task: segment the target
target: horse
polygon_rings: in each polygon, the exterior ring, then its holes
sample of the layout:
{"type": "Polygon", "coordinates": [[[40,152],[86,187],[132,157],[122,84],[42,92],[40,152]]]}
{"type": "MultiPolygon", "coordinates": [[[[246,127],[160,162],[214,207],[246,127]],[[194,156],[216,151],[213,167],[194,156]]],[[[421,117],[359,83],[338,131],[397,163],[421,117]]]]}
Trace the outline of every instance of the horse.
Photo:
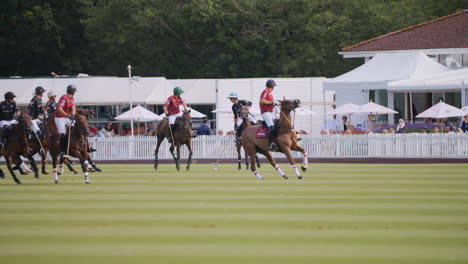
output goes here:
{"type": "MultiPolygon", "coordinates": [[[[301,167],[302,171],[306,171],[308,167],[307,153],[303,148],[298,145],[298,140],[296,132],[293,129],[293,125],[290,112],[292,111],[300,106],[300,100],[285,100],[280,101],[281,105],[281,113],[276,128],[276,141],[278,148],[278,152],[281,152],[285,154],[295,173],[298,179],[303,179],[296,165],[290,150],[299,151],[303,153],[303,164],[301,167]]],[[[271,155],[268,149],[268,140],[265,136],[261,137],[257,137],[257,130],[263,126],[258,125],[246,128],[242,135],[242,145],[250,157],[251,163],[251,171],[253,172],[257,179],[263,179],[259,172],[257,172],[255,165],[255,154],[258,153],[263,154],[269,161],[281,177],[288,179],[286,175],[277,164],[271,155]]]]}
{"type": "Polygon", "coordinates": [[[169,121],[167,118],[161,121],[158,126],[157,133],[157,138],[158,142],[156,147],[154,156],[155,158],[154,165],[154,169],[157,170],[158,168],[158,155],[160,146],[165,137],[172,137],[172,143],[170,149],[171,154],[175,162],[177,170],[180,170],[180,146],[185,144],[189,150],[189,154],[187,163],[186,170],[189,170],[192,162],[192,146],[191,142],[192,136],[192,123],[190,117],[190,110],[184,111],[182,117],[176,119],[176,128],[172,131],[170,130],[169,121]],[[176,148],[177,153],[174,153],[174,148],[176,148]]]}
{"type": "MultiPolygon", "coordinates": [[[[16,176],[13,169],[13,161],[19,161],[21,155],[26,156],[30,155],[27,138],[31,132],[31,117],[25,114],[21,114],[18,118],[18,123],[9,127],[6,133],[5,145],[3,149],[0,149],[0,155],[5,158],[7,167],[11,174],[14,180],[17,184],[21,184],[21,182],[16,176]]],[[[34,162],[32,165],[37,171],[37,165],[36,167],[34,162]]],[[[5,175],[1,171],[0,175],[5,175]]]]}
{"type": "Polygon", "coordinates": [[[88,168],[88,144],[86,138],[88,135],[88,124],[85,116],[76,114],[74,115],[75,121],[75,125],[68,128],[68,137],[69,139],[66,156],[59,157],[61,152],[59,141],[59,135],[54,123],[51,119],[48,123],[48,127],[49,131],[48,136],[48,146],[52,159],[54,174],[54,181],[57,185],[59,182],[57,164],[60,163],[62,168],[65,158],[71,157],[75,157],[79,159],[83,171],[86,184],[90,184],[88,168]]]}
{"type": "MultiPolygon", "coordinates": [[[[240,129],[239,135],[242,135],[243,131],[248,127],[252,126],[252,125],[249,119],[250,114],[249,109],[247,106],[243,106],[240,111],[239,116],[243,121],[241,127],[242,125],[241,131],[240,129]]],[[[242,147],[241,142],[242,138],[239,136],[240,137],[236,137],[236,142],[235,140],[236,145],[236,149],[238,154],[238,168],[240,171],[242,162],[241,149],[242,147]]],[[[248,171],[249,167],[249,164],[248,157],[247,153],[245,153],[245,160],[246,168],[248,171]]],[[[261,167],[257,154],[255,156],[258,168],[259,167],[261,167]]]]}

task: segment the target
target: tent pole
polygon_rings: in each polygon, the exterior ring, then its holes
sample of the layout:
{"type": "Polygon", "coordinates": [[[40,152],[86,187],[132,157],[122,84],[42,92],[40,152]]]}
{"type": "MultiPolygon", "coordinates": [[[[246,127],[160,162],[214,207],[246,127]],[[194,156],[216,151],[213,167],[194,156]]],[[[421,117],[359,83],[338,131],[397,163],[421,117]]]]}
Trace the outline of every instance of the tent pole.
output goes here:
{"type": "Polygon", "coordinates": [[[409,108],[410,106],[410,115],[411,113],[410,120],[412,124],[413,122],[413,109],[412,104],[413,106],[412,101],[412,92],[409,92],[409,99],[410,103],[409,108]]]}

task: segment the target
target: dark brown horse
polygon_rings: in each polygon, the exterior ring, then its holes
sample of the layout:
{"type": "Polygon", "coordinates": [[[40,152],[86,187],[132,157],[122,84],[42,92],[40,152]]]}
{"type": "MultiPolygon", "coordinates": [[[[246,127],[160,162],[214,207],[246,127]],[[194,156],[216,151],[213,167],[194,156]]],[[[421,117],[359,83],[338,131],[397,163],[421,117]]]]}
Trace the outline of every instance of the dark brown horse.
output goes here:
{"type": "MultiPolygon", "coordinates": [[[[292,156],[291,150],[303,152],[303,161],[302,170],[305,172],[308,166],[307,154],[303,148],[298,145],[298,140],[296,132],[293,129],[293,124],[290,112],[301,105],[299,100],[283,100],[281,103],[281,112],[276,131],[276,138],[275,140],[278,147],[278,152],[281,152],[285,154],[293,169],[298,179],[303,179],[298,169],[292,156]]],[[[256,170],[255,163],[255,153],[261,153],[269,160],[271,165],[275,168],[280,176],[286,179],[288,178],[274,160],[268,150],[268,138],[257,138],[256,134],[258,129],[261,125],[248,127],[242,135],[242,145],[249,156],[251,161],[251,170],[258,179],[264,179],[256,170]]]]}
{"type": "MultiPolygon", "coordinates": [[[[86,138],[88,135],[88,125],[86,117],[78,114],[74,116],[75,118],[75,125],[67,129],[69,134],[67,136],[69,139],[67,151],[65,151],[69,153],[64,153],[68,156],[74,157],[79,159],[82,169],[84,173],[85,182],[86,184],[90,183],[89,179],[88,164],[88,144],[86,138]]],[[[54,179],[55,183],[59,183],[57,164],[59,163],[63,166],[64,159],[69,157],[59,157],[61,152],[60,148],[59,139],[59,135],[54,123],[50,120],[48,123],[48,145],[50,153],[52,158],[52,162],[54,171],[54,179]]]]}
{"type": "MultiPolygon", "coordinates": [[[[242,126],[239,135],[242,135],[246,128],[252,126],[251,121],[250,123],[249,116],[251,115],[249,111],[249,107],[245,106],[243,106],[240,111],[239,116],[242,120],[243,121],[241,125],[242,126]]],[[[242,162],[241,159],[242,159],[241,152],[242,145],[241,144],[242,137],[241,136],[237,137],[236,136],[236,141],[235,141],[237,153],[238,153],[238,168],[240,171],[242,162]]],[[[247,153],[245,153],[245,159],[246,169],[249,169],[249,162],[247,153]]],[[[257,154],[255,156],[258,168],[259,167],[261,167],[257,154]]]]}
{"type": "Polygon", "coordinates": [[[191,142],[192,136],[192,128],[191,130],[192,123],[190,117],[190,110],[184,111],[182,117],[176,119],[175,123],[176,127],[173,131],[170,130],[169,121],[167,118],[161,121],[158,126],[157,133],[157,137],[158,141],[154,156],[155,156],[155,160],[154,167],[156,171],[158,167],[158,155],[160,146],[165,137],[171,137],[173,142],[172,143],[170,149],[171,154],[175,162],[177,170],[180,170],[180,146],[185,144],[189,151],[189,155],[186,168],[188,171],[192,162],[192,146],[191,142]],[[176,149],[177,153],[174,153],[174,149],[176,149]]]}
{"type": "Polygon", "coordinates": [[[31,117],[25,114],[23,114],[18,117],[18,124],[12,126],[7,129],[6,136],[5,145],[3,149],[0,149],[0,155],[5,158],[7,167],[11,174],[14,180],[17,184],[21,184],[21,182],[16,176],[13,170],[13,161],[17,161],[20,160],[20,156],[28,156],[30,155],[28,146],[28,142],[27,138],[31,132],[31,117]]]}

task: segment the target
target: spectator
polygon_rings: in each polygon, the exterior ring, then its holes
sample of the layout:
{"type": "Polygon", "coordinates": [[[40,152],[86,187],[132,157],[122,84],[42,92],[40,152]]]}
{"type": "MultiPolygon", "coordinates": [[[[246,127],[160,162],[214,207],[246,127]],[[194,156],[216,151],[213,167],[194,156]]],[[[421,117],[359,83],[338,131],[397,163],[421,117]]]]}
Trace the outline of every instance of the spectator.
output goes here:
{"type": "Polygon", "coordinates": [[[218,136],[223,136],[224,135],[224,131],[221,129],[219,129],[218,132],[218,136]]]}
{"type": "Polygon", "coordinates": [[[390,127],[388,131],[390,135],[391,134],[395,134],[395,129],[391,127],[390,127]]]}
{"type": "Polygon", "coordinates": [[[445,127],[444,130],[445,133],[453,133],[453,130],[451,126],[449,125],[445,127]]]}
{"type": "Polygon", "coordinates": [[[388,134],[388,130],[387,129],[383,129],[381,132],[381,133],[386,134],[388,134]]]}
{"type": "Polygon", "coordinates": [[[456,133],[458,134],[462,134],[466,132],[462,132],[464,131],[460,128],[457,128],[456,133]]]}
{"type": "Polygon", "coordinates": [[[342,119],[342,121],[339,127],[339,130],[342,131],[348,131],[346,130],[350,129],[350,125],[349,125],[347,116],[343,116],[342,119]]]}
{"type": "Polygon", "coordinates": [[[156,136],[156,129],[154,124],[150,124],[148,127],[148,128],[146,132],[146,136],[156,136]]]}
{"type": "Polygon", "coordinates": [[[101,138],[101,137],[105,137],[105,135],[103,131],[103,130],[105,131],[103,127],[100,125],[97,127],[97,131],[95,136],[101,138]]]}
{"type": "Polygon", "coordinates": [[[210,122],[208,119],[206,119],[202,120],[204,121],[202,125],[197,129],[197,134],[198,136],[203,135],[211,135],[211,130],[209,126],[210,122]]]}
{"type": "Polygon", "coordinates": [[[345,134],[349,135],[353,133],[352,132],[351,129],[347,129],[345,132],[345,134]]]}
{"type": "Polygon", "coordinates": [[[421,133],[428,133],[428,130],[426,126],[423,126],[421,129],[421,133]]]}
{"type": "Polygon", "coordinates": [[[235,135],[235,131],[231,130],[232,131],[228,131],[226,134],[226,136],[230,136],[235,135]]]}
{"type": "Polygon", "coordinates": [[[331,135],[337,134],[336,133],[336,131],[332,129],[329,131],[331,135]]]}
{"type": "Polygon", "coordinates": [[[112,123],[111,124],[110,122],[106,124],[105,128],[102,132],[104,133],[104,136],[109,137],[111,137],[115,135],[114,128],[113,130],[112,123]]]}
{"type": "Polygon", "coordinates": [[[320,133],[322,135],[328,135],[329,133],[330,132],[326,129],[322,129],[320,133]]]}
{"type": "Polygon", "coordinates": [[[405,133],[406,131],[405,123],[403,119],[399,119],[396,129],[396,133],[405,133]]]}
{"type": "Polygon", "coordinates": [[[466,115],[465,114],[464,119],[461,124],[460,128],[464,133],[468,133],[468,115],[466,115]]]}
{"type": "Polygon", "coordinates": [[[440,133],[440,130],[439,126],[434,126],[433,131],[433,133],[440,133]]]}

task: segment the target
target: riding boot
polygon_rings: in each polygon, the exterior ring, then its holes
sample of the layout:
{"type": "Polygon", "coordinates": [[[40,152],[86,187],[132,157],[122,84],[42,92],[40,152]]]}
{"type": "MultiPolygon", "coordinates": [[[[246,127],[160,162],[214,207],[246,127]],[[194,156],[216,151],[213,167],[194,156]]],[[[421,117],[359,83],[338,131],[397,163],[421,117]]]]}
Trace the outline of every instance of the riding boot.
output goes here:
{"type": "Polygon", "coordinates": [[[275,131],[275,127],[273,126],[270,127],[269,126],[267,131],[268,137],[268,145],[269,151],[275,151],[277,150],[277,146],[275,142],[275,137],[274,133],[275,131]]]}
{"type": "Polygon", "coordinates": [[[62,153],[66,153],[67,149],[67,135],[65,134],[61,134],[60,137],[60,149],[62,153]]]}

